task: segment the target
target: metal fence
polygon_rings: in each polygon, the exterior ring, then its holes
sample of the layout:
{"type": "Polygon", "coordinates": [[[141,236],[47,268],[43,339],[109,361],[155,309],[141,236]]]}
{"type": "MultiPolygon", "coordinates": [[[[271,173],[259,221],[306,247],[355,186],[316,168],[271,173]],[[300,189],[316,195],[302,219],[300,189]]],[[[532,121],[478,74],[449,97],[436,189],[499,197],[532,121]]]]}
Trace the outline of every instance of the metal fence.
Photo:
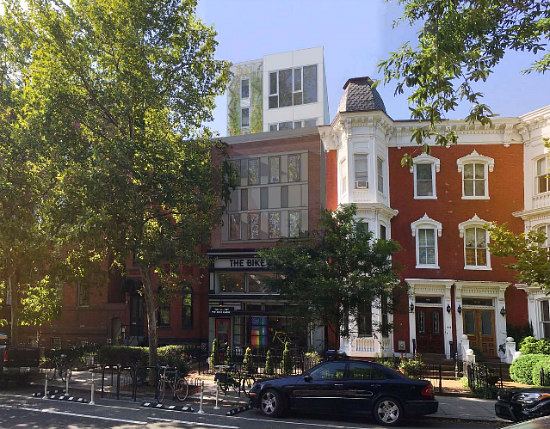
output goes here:
{"type": "Polygon", "coordinates": [[[487,393],[498,388],[503,388],[504,377],[505,369],[503,364],[499,363],[478,363],[474,364],[466,364],[466,374],[468,381],[468,385],[471,390],[475,392],[479,392],[482,391],[487,393]]]}

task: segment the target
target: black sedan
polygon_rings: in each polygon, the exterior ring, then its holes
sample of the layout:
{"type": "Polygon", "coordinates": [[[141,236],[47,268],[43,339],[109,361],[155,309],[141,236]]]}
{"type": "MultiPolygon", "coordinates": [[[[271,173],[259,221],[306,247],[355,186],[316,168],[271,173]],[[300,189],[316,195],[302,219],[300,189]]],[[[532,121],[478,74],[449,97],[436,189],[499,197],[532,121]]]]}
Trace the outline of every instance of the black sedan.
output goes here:
{"type": "Polygon", "coordinates": [[[546,416],[550,415],[550,389],[540,388],[517,388],[508,390],[501,390],[498,395],[498,400],[495,404],[495,411],[497,416],[504,419],[515,421],[520,421],[542,416],[546,416]]]}
{"type": "Polygon", "coordinates": [[[301,375],[270,380],[256,383],[250,391],[252,405],[260,409],[264,415],[274,417],[279,416],[289,409],[306,412],[340,414],[359,413],[372,416],[380,424],[391,426],[399,423],[403,417],[420,416],[435,413],[439,403],[435,400],[432,385],[427,381],[410,379],[397,372],[376,363],[350,360],[326,361],[318,365],[301,375]]]}

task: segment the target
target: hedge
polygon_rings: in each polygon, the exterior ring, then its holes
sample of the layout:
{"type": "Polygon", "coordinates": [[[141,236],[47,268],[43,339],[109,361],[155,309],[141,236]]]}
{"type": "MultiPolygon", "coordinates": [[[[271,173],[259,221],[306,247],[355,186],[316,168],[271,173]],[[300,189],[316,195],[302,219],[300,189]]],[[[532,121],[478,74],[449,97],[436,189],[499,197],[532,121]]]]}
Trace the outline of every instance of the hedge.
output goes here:
{"type": "Polygon", "coordinates": [[[512,380],[519,383],[528,384],[533,385],[533,369],[536,364],[540,361],[548,359],[549,355],[539,354],[527,354],[520,356],[514,361],[510,367],[510,376],[512,380]]]}
{"type": "Polygon", "coordinates": [[[533,366],[532,375],[533,384],[539,386],[543,385],[541,382],[540,372],[542,368],[544,372],[544,386],[550,386],[550,356],[546,355],[545,358],[540,360],[533,366]]]}
{"type": "Polygon", "coordinates": [[[537,339],[531,336],[530,336],[523,339],[520,345],[520,351],[523,355],[530,354],[543,354],[550,355],[550,340],[546,339],[537,339]]]}

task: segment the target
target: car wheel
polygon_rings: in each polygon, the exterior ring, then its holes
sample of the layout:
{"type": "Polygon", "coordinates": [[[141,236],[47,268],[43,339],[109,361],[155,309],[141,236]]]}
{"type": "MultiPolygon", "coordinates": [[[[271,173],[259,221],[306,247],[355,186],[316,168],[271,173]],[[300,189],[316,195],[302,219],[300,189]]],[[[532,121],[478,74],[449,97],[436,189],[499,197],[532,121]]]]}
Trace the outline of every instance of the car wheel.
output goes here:
{"type": "Polygon", "coordinates": [[[398,424],[402,418],[403,414],[402,408],[399,402],[392,398],[383,398],[376,402],[374,409],[374,418],[377,423],[388,426],[393,426],[398,424]]]}
{"type": "Polygon", "coordinates": [[[282,394],[277,391],[272,389],[268,389],[261,394],[260,407],[263,414],[270,417],[277,417],[281,415],[284,411],[285,406],[282,394]]]}

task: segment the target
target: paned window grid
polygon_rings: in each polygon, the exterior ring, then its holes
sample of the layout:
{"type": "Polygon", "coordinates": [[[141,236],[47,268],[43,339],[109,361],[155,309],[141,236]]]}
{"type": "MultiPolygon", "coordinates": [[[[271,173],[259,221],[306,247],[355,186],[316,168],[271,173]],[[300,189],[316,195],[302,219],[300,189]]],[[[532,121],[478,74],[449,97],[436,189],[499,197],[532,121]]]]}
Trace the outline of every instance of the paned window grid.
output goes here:
{"type": "Polygon", "coordinates": [[[466,266],[474,266],[483,267],[487,266],[487,230],[479,227],[472,228],[465,229],[465,260],[466,266]]]}
{"type": "Polygon", "coordinates": [[[486,197],[486,164],[482,163],[470,163],[463,166],[463,188],[464,196],[473,197],[486,197]]]}

